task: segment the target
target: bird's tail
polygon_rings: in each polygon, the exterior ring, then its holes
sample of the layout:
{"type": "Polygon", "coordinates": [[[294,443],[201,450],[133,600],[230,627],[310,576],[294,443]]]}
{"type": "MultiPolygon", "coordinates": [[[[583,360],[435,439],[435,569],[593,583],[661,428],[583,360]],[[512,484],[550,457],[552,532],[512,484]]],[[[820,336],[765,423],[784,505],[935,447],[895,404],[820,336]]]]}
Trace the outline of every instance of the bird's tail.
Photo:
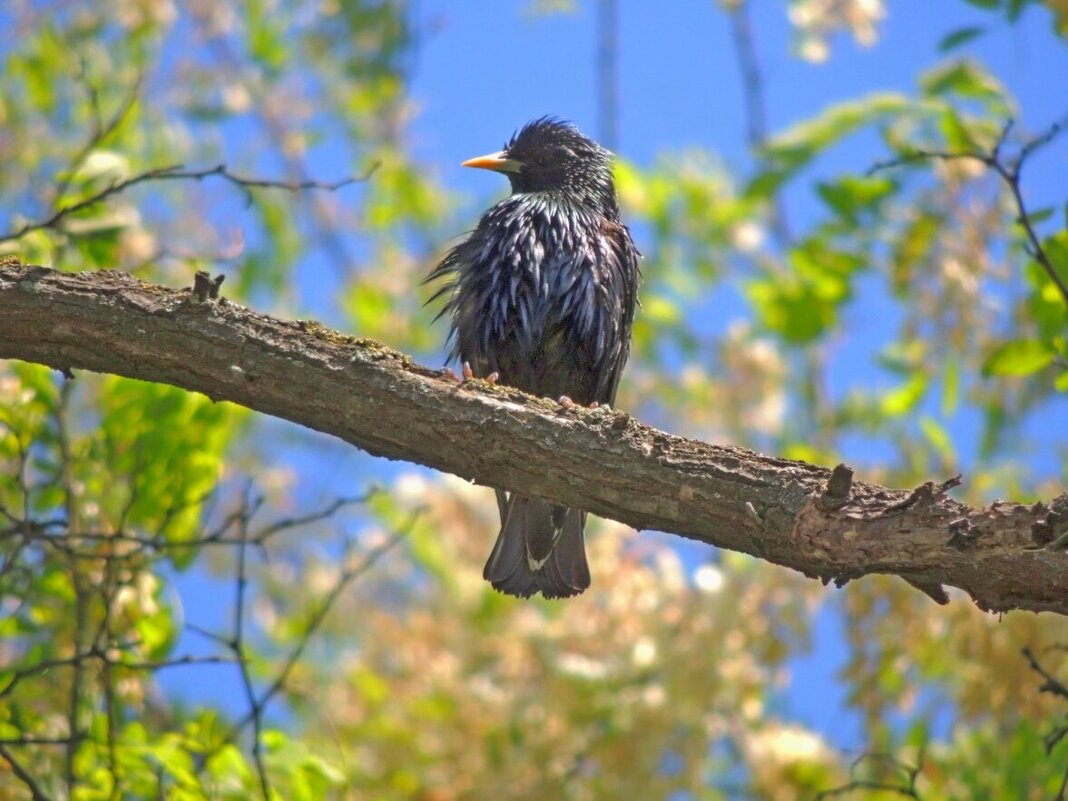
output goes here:
{"type": "Polygon", "coordinates": [[[580,594],[590,585],[591,578],[586,558],[583,533],[586,512],[551,504],[544,501],[500,493],[498,497],[501,511],[502,525],[497,541],[484,569],[484,577],[500,592],[526,598],[539,591],[547,598],[561,598],[580,594]]]}

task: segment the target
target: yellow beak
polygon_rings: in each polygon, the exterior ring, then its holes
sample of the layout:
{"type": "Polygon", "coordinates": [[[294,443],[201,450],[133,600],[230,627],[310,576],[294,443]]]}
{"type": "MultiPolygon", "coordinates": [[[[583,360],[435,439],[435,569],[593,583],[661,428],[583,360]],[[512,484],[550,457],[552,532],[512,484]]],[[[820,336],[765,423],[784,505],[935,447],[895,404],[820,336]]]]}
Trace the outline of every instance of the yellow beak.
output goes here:
{"type": "Polygon", "coordinates": [[[461,166],[485,169],[506,173],[513,172],[519,172],[522,167],[522,162],[507,157],[504,151],[490,154],[469,159],[463,162],[461,166]]]}

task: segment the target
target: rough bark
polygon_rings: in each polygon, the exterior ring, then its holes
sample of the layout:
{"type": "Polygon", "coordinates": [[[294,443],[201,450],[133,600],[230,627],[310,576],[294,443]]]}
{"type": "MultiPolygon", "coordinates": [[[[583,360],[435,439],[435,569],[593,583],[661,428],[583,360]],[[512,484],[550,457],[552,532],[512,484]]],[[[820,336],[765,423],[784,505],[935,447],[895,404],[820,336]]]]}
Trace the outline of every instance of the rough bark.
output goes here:
{"type": "Polygon", "coordinates": [[[0,262],[0,357],[41,363],[63,371],[82,369],[169,384],[235,403],[331,434],[381,457],[414,461],[485,484],[580,507],[639,529],[657,529],[753,555],[838,584],[869,573],[898,574],[939,602],[946,602],[943,584],[964,589],[981,608],[994,611],[1022,609],[1068,613],[1068,493],[1046,505],[997,504],[973,509],[946,496],[957,480],[925,484],[911,492],[855,482],[848,467],[830,469],[678,437],[642,425],[621,411],[560,408],[556,403],[479,381],[457,382],[377,343],[341,335],[314,322],[279,320],[208,295],[147,284],[123,272],[67,273],[0,262]]]}

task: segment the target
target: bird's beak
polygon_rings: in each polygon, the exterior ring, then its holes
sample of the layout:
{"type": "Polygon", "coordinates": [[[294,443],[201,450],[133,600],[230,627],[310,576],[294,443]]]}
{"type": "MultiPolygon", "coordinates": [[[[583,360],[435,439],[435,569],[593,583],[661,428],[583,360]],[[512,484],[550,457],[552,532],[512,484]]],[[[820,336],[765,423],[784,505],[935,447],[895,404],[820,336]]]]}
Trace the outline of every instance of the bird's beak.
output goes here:
{"type": "Polygon", "coordinates": [[[512,173],[519,172],[522,167],[522,162],[507,157],[505,151],[490,154],[469,159],[463,162],[461,166],[486,169],[506,173],[512,173]]]}

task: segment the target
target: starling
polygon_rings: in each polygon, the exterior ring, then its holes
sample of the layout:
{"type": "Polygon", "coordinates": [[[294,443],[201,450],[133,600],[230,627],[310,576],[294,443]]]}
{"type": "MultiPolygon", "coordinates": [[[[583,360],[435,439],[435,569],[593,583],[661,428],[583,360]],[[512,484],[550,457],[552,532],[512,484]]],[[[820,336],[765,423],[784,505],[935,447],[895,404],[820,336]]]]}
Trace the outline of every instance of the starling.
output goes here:
{"type": "MultiPolygon", "coordinates": [[[[468,238],[450,251],[426,280],[443,282],[431,300],[446,298],[441,314],[451,317],[450,354],[481,377],[496,373],[499,381],[530,393],[585,405],[614,403],[621,372],[627,359],[639,280],[638,255],[627,228],[620,221],[612,171],[612,154],[580,133],[571,123],[545,116],[521,128],[498,153],[471,159],[462,164],[504,173],[511,183],[512,195],[488,209],[468,238]]],[[[586,512],[498,490],[501,529],[483,575],[500,592],[527,598],[539,591],[547,598],[569,597],[583,592],[591,583],[583,536],[586,512]]]]}

